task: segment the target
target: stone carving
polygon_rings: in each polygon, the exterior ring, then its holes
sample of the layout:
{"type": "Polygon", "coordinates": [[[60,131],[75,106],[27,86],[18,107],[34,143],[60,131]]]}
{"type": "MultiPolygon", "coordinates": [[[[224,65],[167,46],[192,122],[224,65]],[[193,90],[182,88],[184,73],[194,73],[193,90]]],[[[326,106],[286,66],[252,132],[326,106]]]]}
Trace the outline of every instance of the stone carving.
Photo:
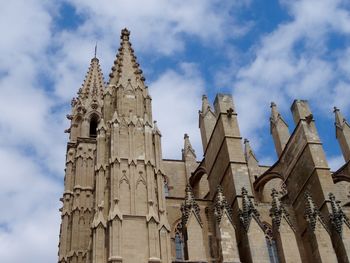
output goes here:
{"type": "Polygon", "coordinates": [[[227,213],[228,218],[232,221],[232,209],[228,203],[223,193],[223,190],[221,185],[218,185],[217,188],[217,195],[215,200],[214,213],[215,216],[218,223],[220,224],[223,213],[227,213]]]}
{"type": "Polygon", "coordinates": [[[281,202],[279,195],[279,194],[276,189],[273,188],[272,191],[271,195],[272,197],[272,206],[270,210],[270,215],[272,219],[274,229],[275,228],[278,232],[279,230],[279,229],[282,217],[284,217],[287,221],[293,230],[295,231],[295,229],[292,224],[290,220],[289,214],[282,203],[281,202]]]}
{"type": "Polygon", "coordinates": [[[197,219],[201,224],[202,222],[200,215],[200,209],[196,201],[195,200],[193,192],[191,186],[188,184],[186,187],[186,191],[184,203],[181,205],[182,219],[182,225],[186,227],[190,214],[193,212],[197,218],[197,219]]]}
{"type": "Polygon", "coordinates": [[[350,223],[349,220],[343,211],[340,205],[340,201],[337,201],[333,193],[329,193],[329,198],[331,202],[332,214],[330,214],[330,220],[335,230],[341,235],[342,235],[343,228],[343,224],[347,224],[348,227],[350,227],[350,223]]]}
{"type": "Polygon", "coordinates": [[[259,213],[255,207],[253,203],[248,195],[248,191],[243,187],[241,192],[242,194],[242,211],[240,208],[239,212],[239,216],[240,220],[246,231],[249,229],[249,226],[252,218],[255,217],[255,219],[259,221],[260,214],[259,213]]]}

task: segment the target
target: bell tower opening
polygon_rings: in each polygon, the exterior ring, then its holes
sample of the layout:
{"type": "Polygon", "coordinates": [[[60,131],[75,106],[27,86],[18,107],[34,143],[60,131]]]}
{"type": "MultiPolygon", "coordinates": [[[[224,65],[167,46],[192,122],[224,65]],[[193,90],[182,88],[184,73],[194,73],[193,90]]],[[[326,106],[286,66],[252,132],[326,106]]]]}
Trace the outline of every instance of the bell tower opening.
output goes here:
{"type": "Polygon", "coordinates": [[[97,136],[97,131],[98,121],[98,117],[94,115],[93,115],[90,120],[90,126],[89,137],[92,138],[96,138],[97,136]]]}

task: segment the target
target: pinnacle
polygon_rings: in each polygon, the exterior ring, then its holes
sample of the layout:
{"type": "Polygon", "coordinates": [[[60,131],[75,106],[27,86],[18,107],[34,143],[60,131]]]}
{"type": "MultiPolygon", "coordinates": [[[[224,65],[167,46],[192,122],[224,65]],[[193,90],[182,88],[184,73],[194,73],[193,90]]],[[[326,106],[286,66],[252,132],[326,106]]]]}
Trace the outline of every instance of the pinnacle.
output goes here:
{"type": "Polygon", "coordinates": [[[113,85],[126,87],[129,83],[135,90],[139,86],[144,88],[144,83],[145,79],[137,61],[137,57],[134,55],[134,51],[131,44],[129,40],[130,38],[130,31],[125,28],[121,31],[121,35],[120,37],[121,41],[120,46],[118,50],[118,53],[114,62],[114,66],[111,68],[111,72],[109,75],[110,79],[108,84],[113,85]]]}
{"type": "Polygon", "coordinates": [[[196,157],[195,150],[193,148],[190,141],[189,137],[187,133],[185,133],[184,136],[184,147],[182,151],[183,155],[183,159],[185,159],[189,152],[195,159],[196,157]]]}
{"type": "Polygon", "coordinates": [[[158,127],[157,122],[157,121],[152,122],[154,123],[153,127],[153,131],[156,135],[157,134],[161,136],[161,133],[158,127]]]}
{"type": "Polygon", "coordinates": [[[102,98],[103,93],[104,89],[104,80],[102,72],[100,67],[98,58],[95,57],[91,59],[91,61],[90,66],[86,75],[86,77],[81,87],[78,92],[79,98],[82,100],[89,98],[93,98],[95,99],[102,98]]]}
{"type": "Polygon", "coordinates": [[[250,144],[249,140],[245,138],[244,140],[244,144],[245,156],[247,162],[249,158],[249,157],[253,157],[258,163],[258,161],[250,145],[250,144]]]}
{"type": "Polygon", "coordinates": [[[202,113],[204,114],[208,111],[206,110],[210,110],[211,109],[208,99],[206,95],[202,95],[202,113]]]}
{"type": "Polygon", "coordinates": [[[346,120],[343,116],[339,108],[335,107],[334,106],[335,120],[335,124],[340,127],[344,126],[343,125],[346,121],[346,120]]]}
{"type": "Polygon", "coordinates": [[[287,124],[282,117],[278,110],[277,106],[275,102],[271,102],[270,109],[271,107],[270,124],[270,128],[271,130],[273,126],[275,126],[278,121],[282,121],[284,127],[285,126],[288,130],[288,126],[287,124]]]}
{"type": "Polygon", "coordinates": [[[280,117],[280,113],[278,111],[277,106],[275,102],[271,102],[271,115],[270,119],[272,123],[273,120],[274,122],[278,120],[277,119],[280,117]]]}

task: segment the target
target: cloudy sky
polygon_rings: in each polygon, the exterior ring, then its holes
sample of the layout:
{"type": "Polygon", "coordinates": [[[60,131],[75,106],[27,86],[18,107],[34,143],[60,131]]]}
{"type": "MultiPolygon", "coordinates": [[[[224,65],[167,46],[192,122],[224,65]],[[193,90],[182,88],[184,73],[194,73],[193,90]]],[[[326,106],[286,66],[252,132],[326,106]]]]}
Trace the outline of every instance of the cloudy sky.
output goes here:
{"type": "Polygon", "coordinates": [[[350,2],[346,0],[226,0],[153,0],[143,1],[121,0],[56,0],[2,0],[0,12],[0,162],[1,166],[0,177],[0,259],[4,263],[31,262],[56,262],[60,216],[58,210],[60,206],[59,199],[63,190],[64,162],[67,137],[63,132],[69,125],[64,116],[70,111],[70,101],[75,95],[83,80],[94,52],[94,45],[98,42],[98,54],[104,74],[108,76],[119,42],[120,29],[127,27],[131,30],[131,39],[153,97],[153,111],[163,135],[163,154],[165,158],[180,158],[183,134],[188,133],[200,159],[202,155],[198,125],[198,113],[201,103],[201,95],[206,93],[212,102],[217,92],[233,93],[239,119],[242,136],[250,139],[253,148],[262,164],[271,164],[277,159],[269,132],[269,107],[271,100],[276,102],[291,130],[294,126],[289,109],[294,98],[309,99],[330,165],[334,170],[344,162],[335,138],[333,106],[338,106],[345,116],[350,116],[350,2]]]}

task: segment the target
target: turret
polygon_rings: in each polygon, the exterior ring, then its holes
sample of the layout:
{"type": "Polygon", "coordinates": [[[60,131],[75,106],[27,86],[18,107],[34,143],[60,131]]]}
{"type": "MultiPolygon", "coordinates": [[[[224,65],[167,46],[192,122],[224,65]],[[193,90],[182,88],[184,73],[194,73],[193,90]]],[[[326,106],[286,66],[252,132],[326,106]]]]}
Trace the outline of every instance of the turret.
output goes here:
{"type": "Polygon", "coordinates": [[[347,163],[350,159],[350,127],[348,123],[344,117],[342,115],[339,109],[335,107],[334,106],[335,119],[336,137],[342,150],[343,156],[347,163]]]}
{"type": "Polygon", "coordinates": [[[270,128],[270,132],[272,135],[274,141],[275,147],[278,157],[280,156],[284,148],[288,141],[290,136],[288,126],[286,122],[284,120],[281,115],[278,111],[276,104],[273,102],[271,102],[271,107],[270,128]]]}

